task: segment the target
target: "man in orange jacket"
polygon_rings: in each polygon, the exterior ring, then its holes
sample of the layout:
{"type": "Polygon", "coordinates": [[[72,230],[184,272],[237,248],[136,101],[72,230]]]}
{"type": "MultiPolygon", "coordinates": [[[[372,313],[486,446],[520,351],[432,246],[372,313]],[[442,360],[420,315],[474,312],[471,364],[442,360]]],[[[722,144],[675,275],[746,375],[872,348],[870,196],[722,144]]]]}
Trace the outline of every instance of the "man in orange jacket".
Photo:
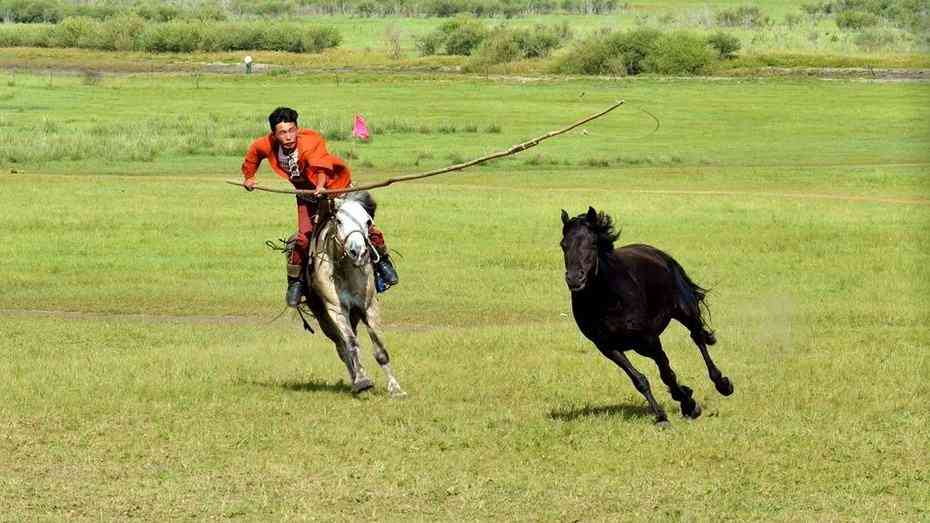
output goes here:
{"type": "MultiPolygon", "coordinates": [[[[271,133],[254,141],[246,154],[241,168],[246,190],[252,191],[256,183],[255,174],[262,160],[267,160],[269,165],[277,175],[290,181],[296,189],[313,191],[319,197],[322,190],[346,188],[351,184],[351,172],[343,160],[327,151],[324,138],[317,131],[299,128],[297,124],[298,114],[292,109],[280,106],[268,116],[271,133]]],[[[286,302],[290,307],[297,307],[303,294],[303,283],[300,277],[308,256],[309,240],[314,227],[314,217],[317,211],[316,202],[297,196],[298,231],[287,269],[288,283],[286,302]]],[[[371,225],[369,236],[372,244],[378,252],[381,260],[375,267],[385,285],[389,287],[398,283],[397,274],[391,262],[381,231],[371,225]]]]}

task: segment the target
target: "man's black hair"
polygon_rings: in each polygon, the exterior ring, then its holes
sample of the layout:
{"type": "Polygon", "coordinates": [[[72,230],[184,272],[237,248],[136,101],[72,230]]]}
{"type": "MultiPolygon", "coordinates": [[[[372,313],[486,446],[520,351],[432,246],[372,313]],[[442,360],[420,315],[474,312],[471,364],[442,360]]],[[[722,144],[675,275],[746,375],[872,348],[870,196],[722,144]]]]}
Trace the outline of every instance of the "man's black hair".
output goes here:
{"type": "Polygon", "coordinates": [[[297,124],[298,118],[298,113],[293,109],[286,107],[278,107],[270,114],[268,118],[270,126],[272,132],[274,132],[277,124],[284,122],[297,124]]]}

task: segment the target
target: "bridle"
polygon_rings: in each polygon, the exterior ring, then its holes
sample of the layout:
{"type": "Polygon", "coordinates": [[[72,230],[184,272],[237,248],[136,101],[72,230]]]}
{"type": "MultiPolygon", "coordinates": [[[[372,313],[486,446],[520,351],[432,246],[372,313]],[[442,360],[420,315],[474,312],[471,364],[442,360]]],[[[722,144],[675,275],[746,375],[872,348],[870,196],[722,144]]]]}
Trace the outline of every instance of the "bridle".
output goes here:
{"type": "Polygon", "coordinates": [[[333,233],[329,236],[328,240],[334,242],[337,247],[338,259],[340,260],[346,257],[351,257],[348,252],[347,246],[348,240],[352,235],[357,234],[361,235],[363,241],[367,248],[366,256],[357,261],[352,259],[353,264],[357,267],[361,267],[370,261],[376,264],[380,261],[380,256],[368,236],[362,228],[362,224],[358,223],[360,227],[349,232],[344,238],[340,238],[339,229],[340,222],[337,217],[340,213],[357,223],[351,215],[343,212],[341,208],[328,220],[327,226],[336,228],[333,233]]]}

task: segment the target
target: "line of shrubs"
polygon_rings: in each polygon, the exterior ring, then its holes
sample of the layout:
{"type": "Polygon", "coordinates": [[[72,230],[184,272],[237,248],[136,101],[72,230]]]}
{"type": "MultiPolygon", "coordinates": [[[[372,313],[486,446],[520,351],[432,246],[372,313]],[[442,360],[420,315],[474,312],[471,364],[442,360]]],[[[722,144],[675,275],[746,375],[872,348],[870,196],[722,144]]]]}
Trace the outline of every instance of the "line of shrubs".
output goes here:
{"type": "Polygon", "coordinates": [[[746,5],[730,9],[726,9],[719,11],[715,14],[715,20],[718,25],[729,27],[738,27],[755,28],[764,27],[772,24],[771,18],[764,13],[758,6],[750,5],[746,5]]]}
{"type": "Polygon", "coordinates": [[[884,20],[897,27],[916,33],[927,34],[930,30],[930,3],[926,0],[830,0],[810,3],[801,5],[801,10],[814,19],[832,15],[838,28],[857,31],[877,26],[884,20]]]}
{"type": "Polygon", "coordinates": [[[325,49],[337,47],[343,39],[335,28],[292,23],[265,24],[258,22],[208,22],[177,20],[161,23],[148,23],[141,17],[134,15],[124,15],[102,20],[85,17],[69,17],[55,25],[38,25],[27,28],[21,25],[5,27],[0,24],[0,47],[44,47],[157,52],[227,51],[240,50],[268,50],[301,53],[318,53],[325,49]]]}
{"type": "MultiPolygon", "coordinates": [[[[738,37],[720,31],[705,36],[685,31],[665,32],[652,28],[642,28],[624,32],[600,32],[578,43],[565,54],[557,59],[552,67],[553,72],[568,74],[618,75],[635,75],[643,73],[672,74],[703,74],[715,61],[733,58],[742,46],[738,37]]],[[[415,44],[421,55],[443,54],[472,56],[463,69],[468,72],[484,71],[491,65],[514,62],[520,60],[546,57],[572,40],[573,36],[568,24],[553,26],[537,25],[531,29],[516,29],[505,26],[489,28],[479,20],[466,17],[458,17],[443,24],[432,32],[415,39],[415,44]]]]}
{"type": "Polygon", "coordinates": [[[411,16],[452,17],[463,14],[469,14],[478,17],[503,17],[507,18],[560,12],[578,14],[604,14],[613,13],[627,6],[618,0],[423,0],[415,4],[415,11],[411,16]]]}
{"type": "Polygon", "coordinates": [[[70,2],[63,0],[0,0],[0,20],[10,23],[58,23],[67,18],[83,16],[101,20],[124,15],[135,15],[149,21],[160,22],[175,20],[204,20],[221,21],[229,18],[230,13],[219,0],[203,0],[183,3],[175,2],[152,2],[145,0],[112,0],[92,2],[70,2]]]}
{"type": "Polygon", "coordinates": [[[443,23],[435,30],[423,36],[415,38],[415,45],[419,53],[424,56],[439,54],[468,56],[474,55],[489,63],[500,63],[529,58],[543,58],[572,38],[572,31],[566,22],[552,27],[538,24],[531,29],[515,29],[502,25],[495,28],[490,28],[478,19],[461,16],[443,23]]]}
{"type": "Polygon", "coordinates": [[[605,14],[615,12],[627,6],[619,0],[225,0],[197,0],[152,2],[148,0],[108,0],[77,2],[62,0],[0,0],[0,20],[16,23],[57,23],[69,17],[84,16],[101,20],[131,14],[150,21],[163,22],[178,20],[222,21],[235,18],[264,17],[279,18],[309,14],[346,15],[363,17],[400,16],[452,17],[461,14],[468,14],[479,17],[513,17],[560,12],[583,14],[605,14]]]}
{"type": "Polygon", "coordinates": [[[739,39],[721,32],[706,36],[684,31],[664,33],[654,28],[641,28],[623,32],[608,32],[595,35],[580,43],[559,59],[553,67],[553,72],[569,74],[608,75],[622,76],[646,73],[695,75],[705,73],[710,66],[719,60],[732,57],[740,48],[739,39]]]}

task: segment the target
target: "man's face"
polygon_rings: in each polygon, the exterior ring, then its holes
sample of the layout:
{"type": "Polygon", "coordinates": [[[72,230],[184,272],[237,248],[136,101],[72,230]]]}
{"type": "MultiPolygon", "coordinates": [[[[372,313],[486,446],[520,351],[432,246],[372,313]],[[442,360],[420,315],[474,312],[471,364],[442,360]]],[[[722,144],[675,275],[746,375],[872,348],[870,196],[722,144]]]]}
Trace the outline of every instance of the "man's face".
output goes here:
{"type": "Polygon", "coordinates": [[[296,146],[298,131],[297,123],[291,122],[282,122],[275,125],[274,132],[275,139],[287,150],[293,150],[296,146]]]}

